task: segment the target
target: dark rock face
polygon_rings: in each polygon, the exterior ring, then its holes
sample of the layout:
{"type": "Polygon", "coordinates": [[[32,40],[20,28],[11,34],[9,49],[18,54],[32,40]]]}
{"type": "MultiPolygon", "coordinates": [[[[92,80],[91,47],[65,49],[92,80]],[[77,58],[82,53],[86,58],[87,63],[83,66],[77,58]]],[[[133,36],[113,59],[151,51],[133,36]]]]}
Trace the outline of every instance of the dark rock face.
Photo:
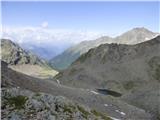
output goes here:
{"type": "Polygon", "coordinates": [[[6,77],[10,76],[7,74],[9,74],[8,69],[8,64],[6,62],[2,61],[1,62],[1,79],[2,77],[1,83],[1,87],[12,86],[13,84],[12,85],[12,80],[6,77]]]}
{"type": "Polygon", "coordinates": [[[150,67],[151,71],[151,73],[152,77],[160,82],[160,56],[155,56],[151,58],[148,63],[150,67]]]}

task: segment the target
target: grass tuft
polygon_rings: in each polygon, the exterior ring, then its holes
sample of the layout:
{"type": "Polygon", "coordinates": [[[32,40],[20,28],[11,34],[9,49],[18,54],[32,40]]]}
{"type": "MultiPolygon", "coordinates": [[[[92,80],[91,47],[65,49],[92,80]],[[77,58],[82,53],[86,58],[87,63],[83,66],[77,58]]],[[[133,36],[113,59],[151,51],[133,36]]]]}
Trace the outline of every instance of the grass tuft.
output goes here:
{"type": "Polygon", "coordinates": [[[95,110],[91,110],[91,114],[92,112],[95,116],[100,117],[104,120],[110,120],[112,119],[108,117],[108,116],[101,113],[95,110]]]}
{"type": "Polygon", "coordinates": [[[7,99],[9,105],[14,107],[16,109],[23,109],[25,106],[25,104],[28,99],[26,96],[18,95],[20,96],[12,97],[7,99]]]}
{"type": "Polygon", "coordinates": [[[81,112],[83,117],[87,119],[88,115],[89,115],[91,114],[82,107],[78,105],[77,107],[80,112],[81,112]]]}

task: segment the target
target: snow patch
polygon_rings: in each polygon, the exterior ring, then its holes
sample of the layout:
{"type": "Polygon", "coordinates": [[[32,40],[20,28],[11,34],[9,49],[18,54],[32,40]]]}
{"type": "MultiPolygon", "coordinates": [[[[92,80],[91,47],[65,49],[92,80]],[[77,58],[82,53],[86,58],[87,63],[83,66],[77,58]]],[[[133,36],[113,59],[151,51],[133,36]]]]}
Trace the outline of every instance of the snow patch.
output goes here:
{"type": "Polygon", "coordinates": [[[58,80],[56,80],[59,85],[60,83],[60,81],[58,80]]]}
{"type": "Polygon", "coordinates": [[[118,110],[115,111],[119,113],[122,115],[126,115],[127,114],[118,110]]]}
{"type": "Polygon", "coordinates": [[[100,94],[96,92],[91,90],[90,92],[94,94],[100,94]]]}
{"type": "Polygon", "coordinates": [[[146,37],[145,40],[149,40],[150,39],[146,37]]]}
{"type": "Polygon", "coordinates": [[[116,118],[109,116],[112,120],[122,120],[117,118],[116,118]]]}
{"type": "Polygon", "coordinates": [[[104,104],[105,107],[109,106],[107,105],[109,104],[104,104]]]}

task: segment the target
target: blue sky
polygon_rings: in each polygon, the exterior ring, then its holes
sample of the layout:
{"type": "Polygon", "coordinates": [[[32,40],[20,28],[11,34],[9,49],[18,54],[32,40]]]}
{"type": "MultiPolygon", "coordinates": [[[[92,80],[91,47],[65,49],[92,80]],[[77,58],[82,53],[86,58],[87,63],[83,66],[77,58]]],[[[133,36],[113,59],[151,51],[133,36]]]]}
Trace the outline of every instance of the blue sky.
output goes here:
{"type": "Polygon", "coordinates": [[[159,32],[159,3],[157,2],[2,2],[2,26],[12,26],[16,27],[21,26],[38,26],[44,23],[48,24],[48,28],[53,28],[60,29],[58,28],[66,29],[81,30],[94,31],[98,31],[107,32],[115,34],[123,31],[123,32],[135,27],[145,27],[155,32],[159,32]]]}

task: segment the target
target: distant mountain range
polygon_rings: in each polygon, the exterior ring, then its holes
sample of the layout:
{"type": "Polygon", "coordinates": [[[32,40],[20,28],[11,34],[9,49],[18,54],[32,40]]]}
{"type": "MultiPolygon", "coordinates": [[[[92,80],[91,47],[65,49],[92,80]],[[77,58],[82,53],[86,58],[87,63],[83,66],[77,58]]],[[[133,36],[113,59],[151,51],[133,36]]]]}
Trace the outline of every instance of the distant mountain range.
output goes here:
{"type": "Polygon", "coordinates": [[[30,52],[28,52],[23,49],[17,44],[11,41],[12,40],[5,39],[1,39],[1,54],[2,60],[9,64],[11,68],[24,73],[38,77],[40,74],[44,74],[44,76],[43,75],[40,77],[43,77],[50,75],[52,76],[57,73],[56,71],[51,68],[45,60],[41,59],[32,53],[30,52]],[[53,75],[50,74],[52,73],[53,75]]]}
{"type": "Polygon", "coordinates": [[[90,49],[98,46],[102,44],[109,43],[127,44],[135,44],[143,42],[155,37],[159,34],[157,33],[155,33],[148,30],[144,28],[135,28],[121,35],[114,38],[113,38],[106,36],[99,38],[95,40],[88,41],[84,41],[76,45],[71,47],[66,50],[61,54],[57,56],[50,60],[50,65],[54,68],[58,70],[63,70],[67,68],[67,67],[71,65],[71,63],[75,61],[78,57],[84,53],[85,53],[90,49]]]}
{"type": "MultiPolygon", "coordinates": [[[[65,70],[59,73],[56,77],[60,82],[64,85],[89,89],[98,88],[108,89],[120,92],[123,96],[122,99],[138,107],[145,109],[146,111],[154,113],[157,117],[159,114],[159,109],[157,105],[159,104],[158,97],[159,97],[160,79],[160,35],[155,38],[138,44],[133,45],[115,44],[103,44],[95,48],[90,49],[88,52],[82,55],[65,70]]],[[[133,29],[136,30],[138,29],[133,29]]]]}

